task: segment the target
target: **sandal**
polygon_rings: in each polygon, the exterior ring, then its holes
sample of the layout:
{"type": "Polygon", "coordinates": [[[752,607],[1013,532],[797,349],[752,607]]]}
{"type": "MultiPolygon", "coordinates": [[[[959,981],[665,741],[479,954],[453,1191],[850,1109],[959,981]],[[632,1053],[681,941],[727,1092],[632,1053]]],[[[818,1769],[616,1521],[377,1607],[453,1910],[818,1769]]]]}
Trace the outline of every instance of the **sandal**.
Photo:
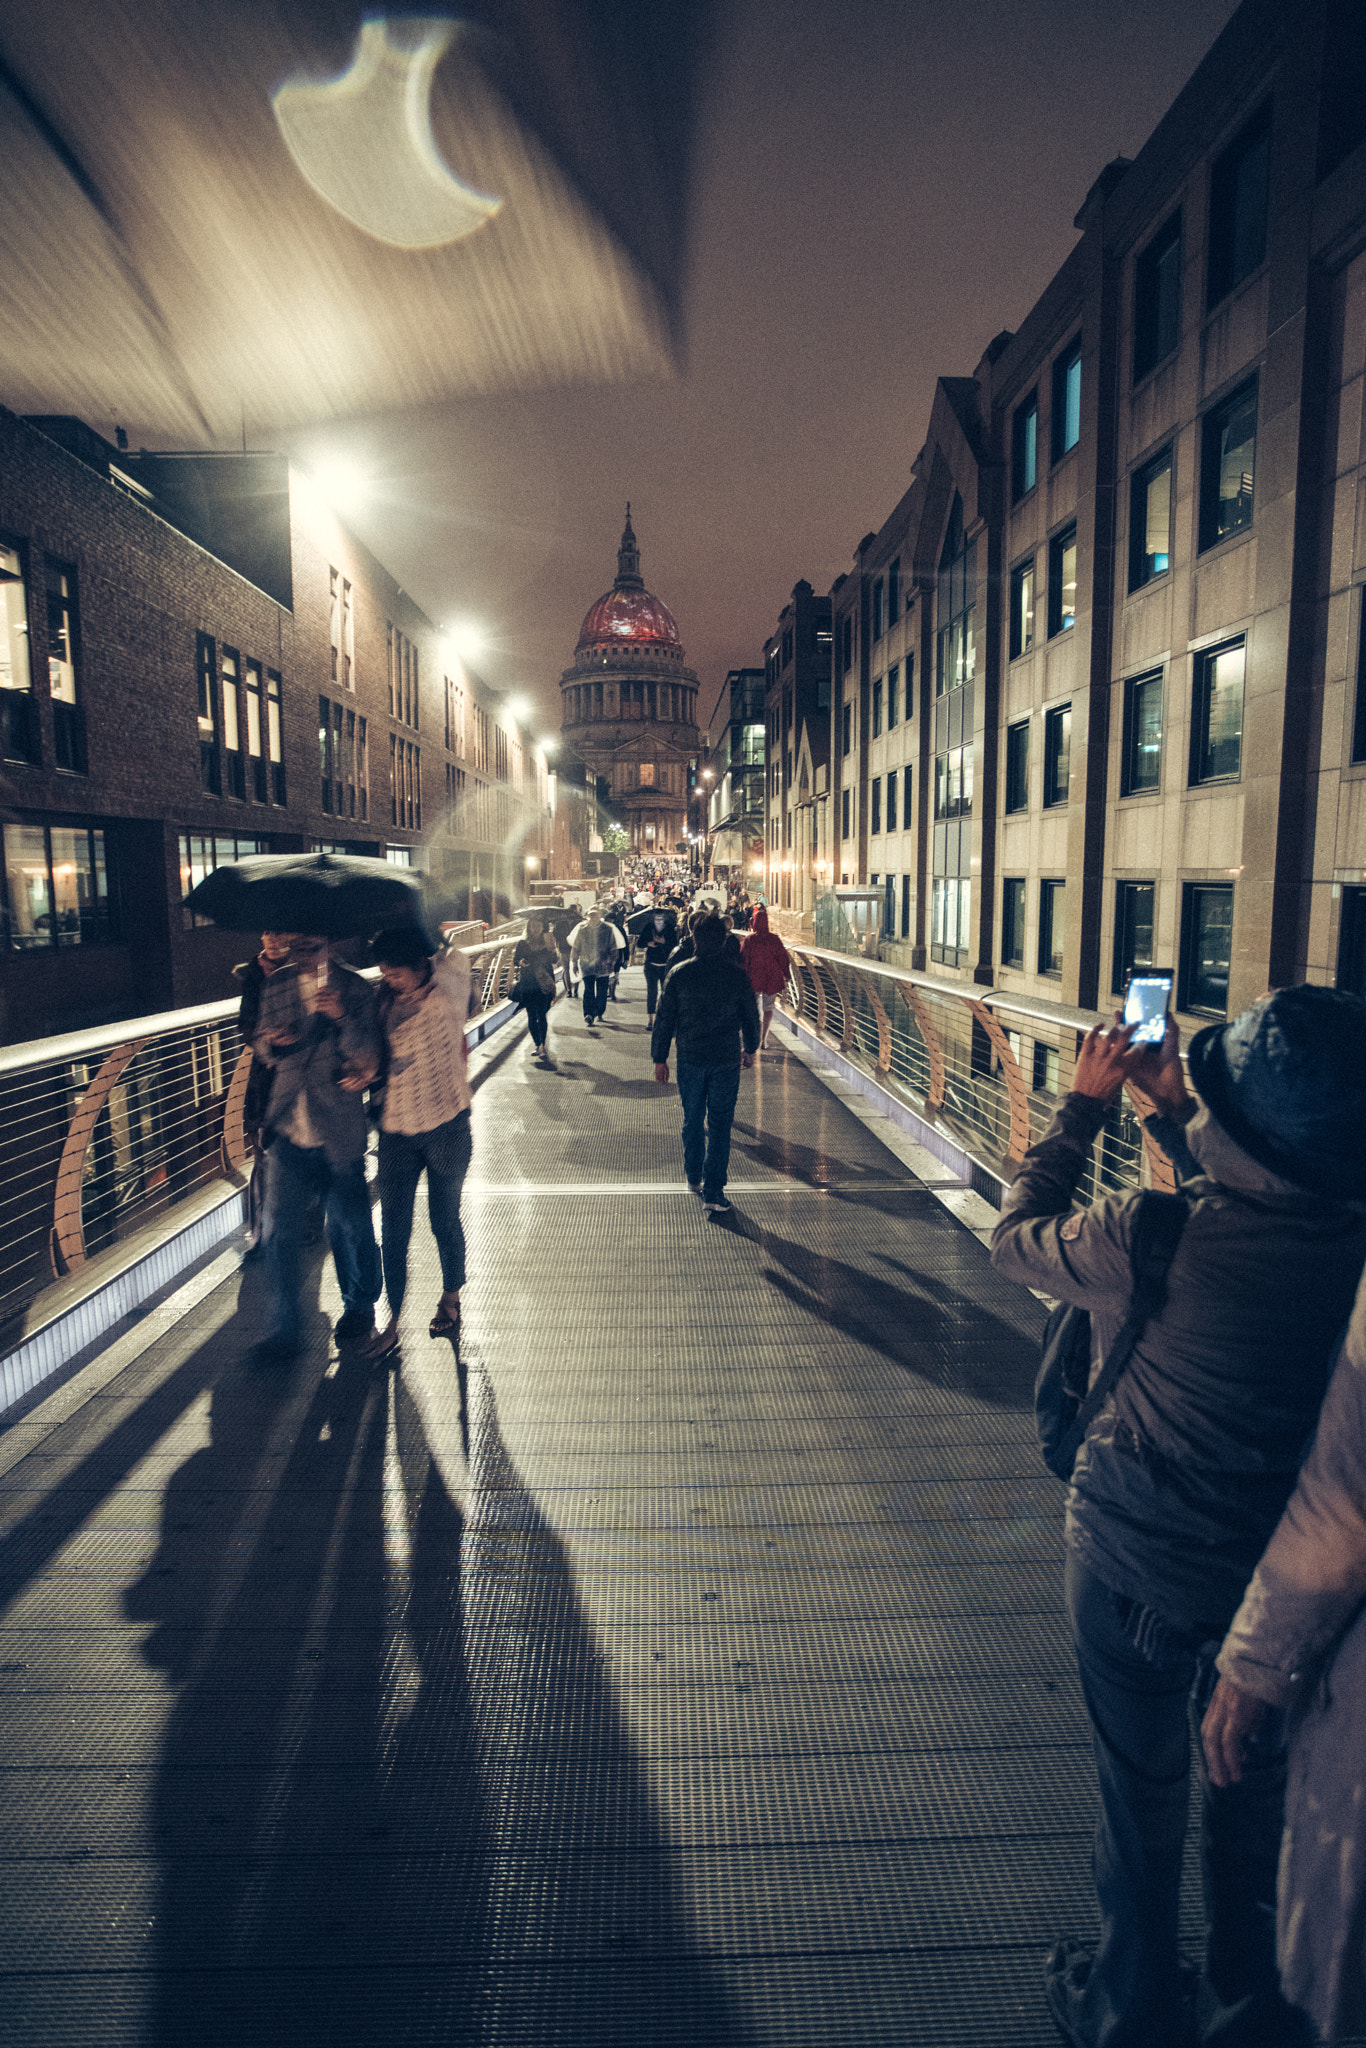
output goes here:
{"type": "Polygon", "coordinates": [[[458,1304],[453,1313],[440,1304],[429,1325],[429,1335],[434,1338],[446,1337],[451,1338],[458,1336],[460,1329],[460,1309],[458,1304]]]}
{"type": "Polygon", "coordinates": [[[378,1362],[390,1357],[398,1350],[400,1342],[400,1332],[397,1319],[384,1329],[376,1330],[363,1347],[365,1357],[371,1362],[378,1362]]]}

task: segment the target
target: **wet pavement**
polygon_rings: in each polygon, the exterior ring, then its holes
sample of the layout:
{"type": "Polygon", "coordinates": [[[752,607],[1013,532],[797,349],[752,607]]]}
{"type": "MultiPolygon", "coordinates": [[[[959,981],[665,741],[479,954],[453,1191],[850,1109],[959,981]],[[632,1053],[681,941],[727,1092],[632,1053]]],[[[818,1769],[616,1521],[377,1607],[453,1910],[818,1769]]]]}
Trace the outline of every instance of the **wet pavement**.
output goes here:
{"type": "Polygon", "coordinates": [[[1090,1931],[1091,1761],[1060,1610],[1061,1490],[1040,1467],[1029,1408],[1042,1308],[996,1278],[974,1233],[791,1051],[772,1050],[742,1083],[732,1162],[733,1216],[711,1220],[683,1184],[678,1097],[653,1083],[639,970],[595,1035],[566,1000],[550,1016],[557,1071],[533,1068],[524,1036],[497,1041],[477,1096],[462,1356],[425,1334],[438,1289],[434,1247],[419,1223],[400,1364],[376,1370],[329,1341],[340,1302],[318,1251],[308,1353],[295,1369],[253,1370],[245,1354],[261,1328],[260,1271],[228,1257],[0,1438],[0,1683],[4,1697],[0,2040],[77,2045],[647,2043],[1040,2045],[1054,2039],[1039,1994],[1043,1954],[1056,1935],[1090,1931]]]}

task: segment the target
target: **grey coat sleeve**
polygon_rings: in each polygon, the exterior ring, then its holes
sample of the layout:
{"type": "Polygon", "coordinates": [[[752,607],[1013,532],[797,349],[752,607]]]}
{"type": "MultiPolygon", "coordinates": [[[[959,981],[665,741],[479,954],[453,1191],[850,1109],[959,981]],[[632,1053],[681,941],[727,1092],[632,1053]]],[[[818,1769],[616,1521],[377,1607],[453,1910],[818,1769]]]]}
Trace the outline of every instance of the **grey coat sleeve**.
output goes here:
{"type": "Polygon", "coordinates": [[[1064,1097],[1044,1138],[1029,1151],[1008,1193],[991,1241],[991,1263],[1003,1276],[1073,1304],[1104,1313],[1107,1308],[1125,1312],[1134,1283],[1129,1245],[1134,1196],[1110,1197],[1084,1211],[1073,1211],[1073,1197],[1105,1115],[1105,1105],[1094,1098],[1073,1093],[1064,1097]]]}
{"type": "Polygon", "coordinates": [[[1292,1495],[1262,1557],[1216,1660],[1219,1671],[1239,1688],[1275,1705],[1287,1705],[1302,1697],[1328,1652],[1366,1599],[1366,1285],[1363,1281],[1320,1415],[1315,1439],[1292,1495]]]}

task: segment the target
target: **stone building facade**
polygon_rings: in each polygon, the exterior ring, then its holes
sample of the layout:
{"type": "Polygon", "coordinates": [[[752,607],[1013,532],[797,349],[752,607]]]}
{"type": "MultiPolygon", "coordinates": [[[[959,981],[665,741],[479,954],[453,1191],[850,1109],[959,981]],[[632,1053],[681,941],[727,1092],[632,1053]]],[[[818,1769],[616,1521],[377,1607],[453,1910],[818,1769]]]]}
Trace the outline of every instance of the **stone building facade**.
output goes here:
{"type": "Polygon", "coordinates": [[[829,879],[830,851],[829,763],[832,648],[831,598],[816,595],[806,578],[796,584],[764,651],[766,746],[766,893],[775,905],[804,915],[811,912],[817,887],[829,879]]]}
{"type": "Polygon", "coordinates": [[[645,587],[628,503],[614,586],[590,606],[579,634],[572,665],[561,676],[563,742],[597,781],[611,815],[625,827],[633,853],[670,855],[687,837],[689,800],[700,744],[696,721],[698,677],[686,666],[679,628],[666,605],[645,587]]]}
{"type": "Polygon", "coordinates": [[[1066,1006],[1108,1009],[1134,966],[1172,967],[1177,1011],[1187,1031],[1298,978],[1366,988],[1366,97],[1343,82],[1359,74],[1359,20],[1340,0],[1245,0],[1137,159],[1108,165],[1077,214],[1078,245],[1014,334],[997,335],[970,377],[943,378],[902,499],[831,592],[835,669],[830,740],[837,810],[837,877],[885,888],[884,955],[903,964],[1066,1006]]]}

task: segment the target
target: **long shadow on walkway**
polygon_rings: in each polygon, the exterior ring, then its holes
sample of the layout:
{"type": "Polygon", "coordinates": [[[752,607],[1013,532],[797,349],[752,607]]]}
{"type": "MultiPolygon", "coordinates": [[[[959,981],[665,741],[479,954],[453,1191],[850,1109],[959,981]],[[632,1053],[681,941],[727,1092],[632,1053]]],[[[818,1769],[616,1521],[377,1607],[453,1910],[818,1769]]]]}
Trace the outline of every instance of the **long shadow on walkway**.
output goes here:
{"type": "Polygon", "coordinates": [[[485,1376],[472,1374],[466,1510],[454,1375],[403,1382],[344,1361],[304,1399],[281,1470],[281,1392],[228,1368],[212,1389],[212,1442],[184,1463],[167,1489],[159,1551],[128,1597],[129,1615],[157,1623],[145,1651],[181,1690],[163,1745],[154,1820],[162,1871],[156,2019],[146,2038],[161,2048],[207,2048],[502,2041],[637,2044],[649,2037],[679,2039],[664,1984],[672,1973],[686,1983],[687,2032],[744,2048],[749,2038],[678,1911],[668,1843],[582,1616],[565,1553],[507,1456],[485,1376]]]}

